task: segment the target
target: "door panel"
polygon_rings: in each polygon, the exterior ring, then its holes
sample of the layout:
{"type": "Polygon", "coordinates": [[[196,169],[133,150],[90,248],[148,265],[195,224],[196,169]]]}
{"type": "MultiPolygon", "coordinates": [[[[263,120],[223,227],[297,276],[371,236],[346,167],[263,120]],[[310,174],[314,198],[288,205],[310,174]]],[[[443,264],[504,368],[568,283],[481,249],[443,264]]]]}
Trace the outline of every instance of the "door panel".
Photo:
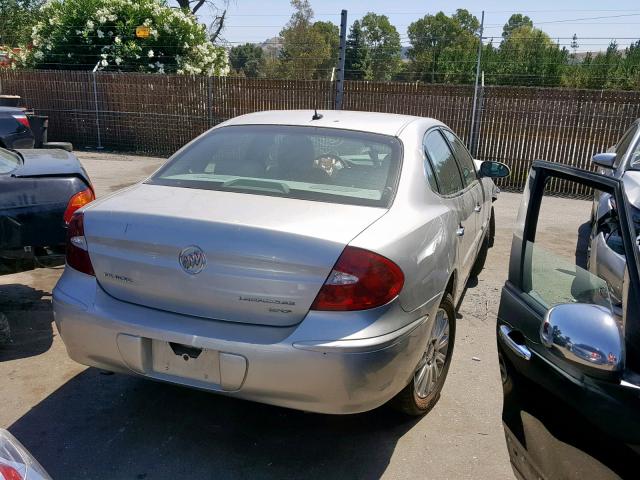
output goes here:
{"type": "Polygon", "coordinates": [[[473,159],[461,140],[450,130],[443,127],[442,131],[455,157],[465,189],[468,189],[463,193],[464,199],[463,217],[461,220],[465,228],[465,239],[462,243],[463,255],[463,263],[466,277],[473,265],[483,233],[484,220],[484,196],[473,159]],[[468,216],[469,207],[474,214],[468,216]]]}
{"type": "MultiPolygon", "coordinates": [[[[638,276],[639,254],[634,229],[625,203],[623,186],[619,180],[555,164],[536,161],[533,166],[523,197],[513,239],[508,280],[503,289],[498,316],[498,346],[505,397],[503,420],[508,440],[526,450],[536,465],[537,475],[528,469],[518,470],[526,478],[574,478],[580,472],[590,474],[597,472],[605,479],[609,473],[625,476],[630,472],[629,465],[638,464],[637,452],[629,444],[640,445],[640,382],[632,352],[637,351],[633,336],[628,334],[640,320],[637,295],[640,282],[638,276]],[[609,312],[608,321],[626,334],[626,367],[623,372],[601,377],[584,364],[572,362],[557,353],[557,343],[547,347],[541,341],[541,328],[549,309],[556,305],[577,303],[595,305],[609,312]],[[601,227],[591,221],[592,203],[588,200],[557,198],[544,194],[549,182],[574,182],[614,196],[618,207],[612,219],[625,234],[623,241],[629,279],[629,290],[618,316],[611,303],[612,284],[598,274],[604,267],[590,262],[591,241],[604,233],[592,231],[601,227]],[[542,449],[553,453],[544,458],[536,455],[542,449]],[[520,351],[529,351],[531,356],[521,355],[520,351]],[[572,463],[567,471],[566,462],[572,463]]],[[[573,353],[583,353],[585,358],[607,358],[613,354],[590,349],[592,344],[584,344],[583,332],[574,333],[573,339],[567,331],[553,330],[553,334],[565,342],[561,347],[573,353]]],[[[585,319],[585,332],[590,328],[585,319]]],[[[512,462],[523,461],[512,457],[512,462]]]]}
{"type": "Polygon", "coordinates": [[[474,198],[475,230],[474,246],[475,250],[474,260],[480,248],[488,223],[489,218],[488,213],[491,209],[491,205],[486,203],[480,181],[475,181],[472,191],[474,198]]]}
{"type": "Polygon", "coordinates": [[[459,236],[458,245],[458,254],[460,261],[461,279],[467,279],[476,257],[480,222],[478,218],[478,214],[475,210],[478,202],[476,193],[473,186],[464,192],[459,198],[459,217],[460,225],[464,230],[464,234],[459,236]]]}

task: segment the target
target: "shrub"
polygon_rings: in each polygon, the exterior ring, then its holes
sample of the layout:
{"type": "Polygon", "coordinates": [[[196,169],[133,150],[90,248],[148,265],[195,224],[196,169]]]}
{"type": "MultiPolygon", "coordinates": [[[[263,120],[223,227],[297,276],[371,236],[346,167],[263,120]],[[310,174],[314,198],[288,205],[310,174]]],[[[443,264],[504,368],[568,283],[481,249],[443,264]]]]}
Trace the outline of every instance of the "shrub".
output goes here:
{"type": "Polygon", "coordinates": [[[31,45],[20,53],[14,65],[37,68],[58,69],[92,69],[98,64],[99,70],[189,74],[226,75],[229,69],[226,51],[222,47],[214,45],[208,40],[205,25],[199,24],[192,14],[183,10],[169,7],[164,0],[52,0],[41,8],[42,20],[33,27],[31,45]],[[146,38],[136,38],[137,26],[148,26],[150,35],[146,38]]]}

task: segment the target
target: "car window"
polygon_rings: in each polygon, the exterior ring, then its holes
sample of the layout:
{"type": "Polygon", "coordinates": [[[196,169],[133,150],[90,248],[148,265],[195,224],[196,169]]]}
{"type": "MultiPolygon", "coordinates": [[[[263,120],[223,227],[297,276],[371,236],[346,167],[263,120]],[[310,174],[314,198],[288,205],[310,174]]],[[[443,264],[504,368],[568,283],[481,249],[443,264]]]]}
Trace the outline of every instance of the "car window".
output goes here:
{"type": "Polygon", "coordinates": [[[558,255],[536,242],[527,242],[526,249],[529,256],[529,261],[525,263],[525,272],[531,276],[531,284],[527,292],[542,306],[547,309],[559,304],[568,303],[583,303],[596,304],[611,309],[612,304],[606,280],[600,278],[563,255],[558,255]]]}
{"type": "Polygon", "coordinates": [[[388,207],[394,196],[401,159],[401,144],[395,137],[329,128],[267,125],[244,125],[219,128],[199,138],[182,150],[146,183],[190,188],[237,191],[261,195],[272,195],[309,200],[388,207]]]}
{"type": "Polygon", "coordinates": [[[616,145],[614,149],[616,155],[616,159],[614,167],[617,167],[622,159],[626,156],[627,151],[630,147],[638,128],[638,124],[634,124],[624,134],[616,145]]]}
{"type": "Polygon", "coordinates": [[[436,178],[440,193],[444,195],[451,195],[463,189],[463,184],[460,172],[451,149],[439,130],[434,130],[426,134],[424,141],[424,145],[425,153],[430,161],[436,178]]]}
{"type": "Polygon", "coordinates": [[[477,176],[473,159],[464,145],[458,137],[450,131],[442,129],[444,134],[452,146],[456,158],[460,167],[465,187],[477,180],[477,176]]]}
{"type": "Polygon", "coordinates": [[[632,148],[632,149],[629,155],[629,163],[630,168],[638,170],[639,168],[640,170],[640,140],[638,140],[632,148]]]}
{"type": "Polygon", "coordinates": [[[19,166],[20,162],[20,158],[15,154],[11,152],[4,149],[0,148],[0,174],[6,174],[11,172],[19,166]]]}
{"type": "Polygon", "coordinates": [[[439,188],[435,176],[433,169],[429,160],[425,154],[424,165],[425,175],[429,183],[430,187],[433,192],[439,192],[439,188]]]}
{"type": "Polygon", "coordinates": [[[587,303],[601,306],[621,318],[624,293],[624,278],[625,262],[620,235],[620,229],[616,211],[608,207],[610,195],[600,192],[597,196],[605,207],[594,207],[593,202],[580,199],[560,198],[545,190],[538,217],[535,240],[526,242],[523,269],[523,290],[536,305],[546,311],[557,304],[574,303],[587,303]]]}

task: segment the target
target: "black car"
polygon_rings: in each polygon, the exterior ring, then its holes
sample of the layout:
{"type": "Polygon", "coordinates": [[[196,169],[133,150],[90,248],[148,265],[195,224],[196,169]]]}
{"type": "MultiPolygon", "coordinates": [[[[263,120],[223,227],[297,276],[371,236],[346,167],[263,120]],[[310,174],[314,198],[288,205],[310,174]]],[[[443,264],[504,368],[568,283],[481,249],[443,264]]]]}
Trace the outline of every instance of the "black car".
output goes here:
{"type": "Polygon", "coordinates": [[[619,179],[551,163],[536,161],[532,167],[513,236],[508,279],[502,291],[497,324],[498,350],[504,392],[503,423],[512,464],[516,477],[525,479],[588,478],[639,478],[640,442],[640,258],[635,228],[623,182],[619,179]],[[587,201],[547,198],[544,186],[550,182],[576,183],[612,197],[616,205],[613,219],[622,233],[622,245],[626,266],[621,316],[617,315],[606,278],[588,270],[586,264],[589,241],[591,204],[587,201]]]}
{"type": "Polygon", "coordinates": [[[11,149],[25,149],[34,148],[35,138],[30,125],[29,119],[24,109],[16,107],[12,107],[0,106],[0,147],[11,149]]]}
{"type": "Polygon", "coordinates": [[[64,251],[67,223],[75,211],[95,198],[93,187],[86,172],[76,157],[71,153],[61,149],[34,149],[12,150],[0,148],[0,274],[13,273],[32,269],[38,266],[50,266],[64,263],[64,251]]]}

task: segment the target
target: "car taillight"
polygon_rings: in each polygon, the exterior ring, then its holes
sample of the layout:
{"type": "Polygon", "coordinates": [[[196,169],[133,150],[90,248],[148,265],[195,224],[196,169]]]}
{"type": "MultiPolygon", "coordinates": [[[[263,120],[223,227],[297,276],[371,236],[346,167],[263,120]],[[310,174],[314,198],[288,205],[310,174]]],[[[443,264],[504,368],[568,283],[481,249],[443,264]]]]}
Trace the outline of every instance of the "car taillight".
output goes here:
{"type": "Polygon", "coordinates": [[[13,467],[9,465],[6,465],[0,462],[0,480],[24,480],[23,476],[13,467]]]}
{"type": "Polygon", "coordinates": [[[66,261],[67,265],[85,274],[95,276],[94,270],[89,256],[87,242],[84,233],[84,218],[83,213],[76,213],[70,220],[67,232],[66,261]]]}
{"type": "Polygon", "coordinates": [[[6,430],[0,428],[0,480],[51,480],[51,478],[37,461],[24,447],[21,443],[6,430]]]}
{"type": "Polygon", "coordinates": [[[13,115],[13,118],[19,122],[21,124],[27,128],[30,128],[30,124],[28,119],[26,115],[13,115]]]}
{"type": "Polygon", "coordinates": [[[404,285],[404,275],[401,269],[390,260],[378,254],[359,248],[347,246],[342,253],[315,299],[311,307],[312,310],[348,311],[369,309],[383,305],[398,295],[404,285]]]}
{"type": "Polygon", "coordinates": [[[70,199],[67,206],[63,216],[65,223],[69,223],[73,215],[78,209],[95,200],[95,196],[93,191],[90,187],[84,190],[73,195],[70,199]]]}

